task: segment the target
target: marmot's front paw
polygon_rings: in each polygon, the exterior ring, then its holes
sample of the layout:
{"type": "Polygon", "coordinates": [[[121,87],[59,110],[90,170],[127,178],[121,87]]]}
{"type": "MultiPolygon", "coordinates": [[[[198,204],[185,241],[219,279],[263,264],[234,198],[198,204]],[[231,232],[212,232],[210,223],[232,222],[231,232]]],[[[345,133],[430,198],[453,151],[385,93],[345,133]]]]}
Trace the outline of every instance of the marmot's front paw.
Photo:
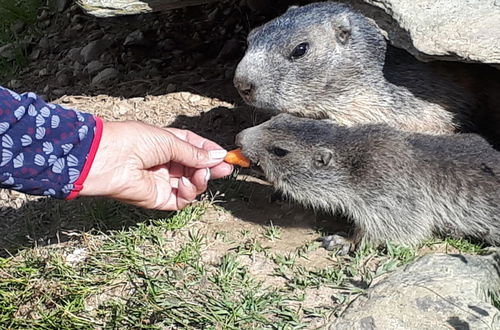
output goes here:
{"type": "Polygon", "coordinates": [[[352,239],[346,236],[348,235],[342,232],[336,234],[327,236],[322,239],[322,245],[325,249],[330,251],[338,249],[337,255],[346,255],[354,249],[354,243],[352,239]]]}

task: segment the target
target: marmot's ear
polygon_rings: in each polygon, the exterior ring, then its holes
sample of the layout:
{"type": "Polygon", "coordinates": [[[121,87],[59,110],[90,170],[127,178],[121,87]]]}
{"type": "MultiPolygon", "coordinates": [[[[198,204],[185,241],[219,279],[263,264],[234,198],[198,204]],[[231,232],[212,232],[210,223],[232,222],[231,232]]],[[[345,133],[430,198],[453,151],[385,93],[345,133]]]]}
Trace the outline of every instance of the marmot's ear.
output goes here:
{"type": "Polygon", "coordinates": [[[325,148],[320,148],[314,152],[313,159],[313,163],[314,167],[319,168],[327,167],[328,166],[332,163],[333,159],[333,153],[332,151],[325,148]]]}
{"type": "Polygon", "coordinates": [[[341,16],[336,18],[333,24],[335,30],[335,34],[338,41],[342,44],[346,44],[348,40],[349,40],[351,36],[352,30],[351,22],[348,16],[349,15],[343,15],[341,16]]]}

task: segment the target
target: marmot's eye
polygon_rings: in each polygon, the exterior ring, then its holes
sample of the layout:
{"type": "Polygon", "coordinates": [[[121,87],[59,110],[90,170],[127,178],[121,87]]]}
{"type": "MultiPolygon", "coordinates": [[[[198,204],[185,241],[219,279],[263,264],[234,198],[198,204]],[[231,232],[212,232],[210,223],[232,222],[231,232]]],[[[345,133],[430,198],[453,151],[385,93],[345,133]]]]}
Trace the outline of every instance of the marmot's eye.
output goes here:
{"type": "Polygon", "coordinates": [[[274,154],[279,157],[283,157],[287,155],[289,152],[290,151],[277,147],[273,147],[271,151],[274,154]]]}
{"type": "Polygon", "coordinates": [[[305,42],[303,43],[301,43],[297,46],[295,48],[292,52],[290,56],[291,59],[297,59],[305,55],[307,51],[309,48],[309,43],[305,42]]]}

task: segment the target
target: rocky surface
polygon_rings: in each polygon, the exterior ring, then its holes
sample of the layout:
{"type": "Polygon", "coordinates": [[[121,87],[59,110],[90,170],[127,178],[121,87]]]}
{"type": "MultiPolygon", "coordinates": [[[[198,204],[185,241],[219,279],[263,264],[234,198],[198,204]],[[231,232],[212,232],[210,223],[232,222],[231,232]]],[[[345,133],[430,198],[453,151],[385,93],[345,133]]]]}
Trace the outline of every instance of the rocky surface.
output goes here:
{"type": "Polygon", "coordinates": [[[500,294],[500,251],[488,256],[447,255],[436,254],[424,256],[417,261],[394,272],[370,287],[366,293],[356,299],[346,311],[330,328],[338,330],[369,329],[500,329],[500,311],[492,305],[490,294],[500,294]]]}
{"type": "MultiPolygon", "coordinates": [[[[287,6],[286,1],[279,1],[262,11],[256,11],[246,4],[238,1],[216,2],[203,6],[197,6],[157,13],[104,19],[85,15],[80,7],[70,1],[58,0],[52,10],[41,8],[37,18],[35,35],[25,25],[15,24],[11,28],[16,30],[28,54],[28,64],[14,77],[3,77],[1,84],[20,91],[34,91],[52,100],[65,95],[94,95],[105,94],[123,97],[134,97],[148,94],[161,95],[167,92],[186,90],[198,92],[207,88],[211,89],[207,95],[218,90],[227,97],[228,93],[235,101],[239,99],[233,89],[231,81],[235,64],[243,54],[246,36],[251,28],[281,13],[287,6]]],[[[13,59],[15,55],[13,44],[0,46],[0,57],[13,59]]]]}
{"type": "MultiPolygon", "coordinates": [[[[27,33],[27,26],[18,22],[11,27],[27,50],[29,62],[16,77],[11,77],[2,84],[20,91],[35,91],[51,100],[66,95],[90,95],[109,94],[115,96],[130,97],[184,90],[195,91],[207,88],[211,90],[208,94],[220,97],[222,93],[231,96],[231,101],[240,102],[239,97],[234,92],[231,81],[235,65],[243,54],[246,43],[246,36],[251,29],[282,13],[291,3],[286,0],[276,1],[271,4],[260,0],[218,1],[202,6],[196,6],[156,13],[103,19],[85,15],[79,6],[66,0],[57,0],[53,10],[41,9],[38,16],[38,34],[27,33]]],[[[429,1],[389,0],[345,0],[374,19],[385,32],[391,43],[404,48],[421,59],[437,58],[490,63],[499,63],[499,29],[494,28],[500,21],[498,13],[500,8],[492,2],[463,2],[458,10],[447,4],[459,1],[438,2],[430,6],[429,1]],[[443,10],[457,16],[453,20],[445,17],[443,10]],[[469,24],[468,19],[477,23],[469,24]]],[[[16,55],[11,44],[0,46],[0,57],[11,58],[16,55]]],[[[303,4],[311,1],[298,1],[303,4]]]]}
{"type": "Polygon", "coordinates": [[[131,15],[147,13],[163,10],[169,10],[183,7],[203,4],[218,0],[181,0],[183,1],[175,0],[145,0],[141,1],[135,0],[76,0],[77,3],[89,14],[99,17],[111,17],[121,15],[131,15]]]}
{"type": "Polygon", "coordinates": [[[429,60],[433,59],[500,64],[500,1],[450,0],[446,1],[424,0],[346,0],[342,2],[350,3],[366,15],[374,19],[393,45],[406,50],[421,60],[429,60]]]}
{"type": "MultiPolygon", "coordinates": [[[[393,45],[405,49],[421,60],[429,60],[433,59],[500,64],[500,0],[487,1],[464,0],[435,1],[429,0],[415,1],[411,0],[338,0],[351,4],[376,21],[393,45]]],[[[207,2],[215,0],[165,1],[144,1],[116,0],[104,3],[99,0],[78,0],[77,2],[89,14],[103,17],[141,13],[174,8],[207,2]]],[[[270,5],[260,0],[242,0],[239,4],[255,10],[260,10],[270,5]]],[[[289,4],[303,4],[312,1],[288,1],[289,4]]],[[[229,2],[221,2],[227,5],[229,2]]]]}

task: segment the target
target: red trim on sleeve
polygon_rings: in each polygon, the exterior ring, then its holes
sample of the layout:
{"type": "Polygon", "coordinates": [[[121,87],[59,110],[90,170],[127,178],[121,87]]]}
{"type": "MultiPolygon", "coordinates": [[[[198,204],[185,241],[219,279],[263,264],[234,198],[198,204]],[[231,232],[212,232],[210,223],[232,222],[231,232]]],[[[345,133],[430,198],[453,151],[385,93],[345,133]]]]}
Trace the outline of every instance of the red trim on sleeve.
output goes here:
{"type": "Polygon", "coordinates": [[[96,122],[96,126],[94,138],[91,145],[88,156],[81,173],[79,177],[74,184],[74,188],[71,192],[66,198],[66,200],[70,200],[76,198],[81,190],[83,189],[83,184],[87,177],[94,160],[96,154],[101,140],[103,128],[103,123],[101,118],[94,116],[96,122]]]}

